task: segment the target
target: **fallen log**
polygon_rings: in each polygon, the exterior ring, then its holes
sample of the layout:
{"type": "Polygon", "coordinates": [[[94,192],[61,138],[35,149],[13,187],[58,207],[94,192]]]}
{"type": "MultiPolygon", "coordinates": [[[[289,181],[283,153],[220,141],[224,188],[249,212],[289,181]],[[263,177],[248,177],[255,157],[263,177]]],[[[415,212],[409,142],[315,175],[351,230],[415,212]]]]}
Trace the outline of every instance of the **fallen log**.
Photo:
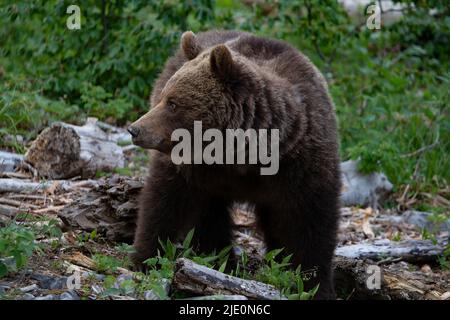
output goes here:
{"type": "Polygon", "coordinates": [[[398,242],[393,242],[387,239],[378,240],[368,243],[360,243],[352,245],[338,247],[335,252],[336,256],[362,260],[368,260],[377,261],[389,259],[390,260],[399,260],[416,263],[434,262],[441,255],[442,255],[446,245],[444,241],[434,244],[429,240],[409,240],[398,242]]]}
{"type": "Polygon", "coordinates": [[[113,126],[109,124],[99,121],[95,118],[88,118],[87,122],[95,123],[95,125],[101,129],[107,135],[106,139],[110,141],[113,141],[121,145],[125,145],[133,143],[132,142],[131,135],[129,134],[127,130],[113,126]]]}
{"type": "Polygon", "coordinates": [[[47,189],[51,185],[48,181],[46,182],[33,182],[29,180],[16,179],[12,179],[2,178],[0,181],[0,192],[11,192],[18,193],[25,192],[30,192],[47,189]]]}
{"type": "Polygon", "coordinates": [[[87,187],[89,188],[94,186],[98,183],[94,180],[75,181],[59,180],[53,180],[37,182],[34,182],[30,180],[18,179],[12,179],[0,178],[0,193],[4,192],[21,193],[25,193],[41,191],[56,187],[60,188],[65,191],[70,191],[82,187],[87,187]]]}
{"type": "Polygon", "coordinates": [[[116,241],[131,242],[134,235],[138,206],[138,195],[143,186],[143,182],[139,180],[134,180],[128,177],[118,176],[115,175],[109,178],[97,180],[97,186],[88,192],[81,193],[79,197],[69,204],[64,207],[58,214],[67,227],[75,229],[81,229],[89,232],[95,230],[111,241],[116,241]]]}
{"type": "Polygon", "coordinates": [[[60,122],[54,124],[42,131],[25,154],[26,161],[32,164],[37,170],[41,176],[52,179],[65,179],[80,176],[84,178],[94,177],[97,171],[110,172],[117,168],[124,166],[124,157],[122,149],[117,143],[120,139],[118,136],[113,136],[106,132],[97,125],[96,119],[90,118],[84,126],[77,126],[60,122]]]}
{"type": "Polygon", "coordinates": [[[450,289],[450,285],[448,281],[448,274],[442,273],[435,273],[427,274],[420,271],[413,271],[415,266],[402,262],[381,266],[370,264],[360,260],[343,257],[335,257],[334,262],[335,287],[337,292],[345,299],[353,300],[368,299],[393,300],[439,300],[448,299],[448,292],[450,289]]]}
{"type": "Polygon", "coordinates": [[[240,295],[251,299],[272,300],[286,299],[281,294],[281,292],[271,285],[266,284],[252,280],[246,280],[227,275],[223,273],[195,263],[189,259],[181,258],[176,261],[176,268],[172,285],[176,290],[193,294],[203,295],[240,295]]]}
{"type": "Polygon", "coordinates": [[[16,154],[3,151],[0,151],[0,172],[4,173],[9,172],[15,172],[16,170],[24,159],[23,155],[16,154]]]}

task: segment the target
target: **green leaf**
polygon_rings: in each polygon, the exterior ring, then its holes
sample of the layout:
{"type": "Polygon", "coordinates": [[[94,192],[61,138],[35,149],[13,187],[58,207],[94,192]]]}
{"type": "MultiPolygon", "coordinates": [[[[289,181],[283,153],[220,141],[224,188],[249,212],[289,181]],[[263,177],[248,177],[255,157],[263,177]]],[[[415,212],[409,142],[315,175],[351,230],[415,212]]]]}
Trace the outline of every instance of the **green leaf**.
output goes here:
{"type": "Polygon", "coordinates": [[[284,249],[274,249],[274,250],[267,252],[265,256],[265,259],[267,262],[274,261],[275,257],[279,255],[284,249]]]}
{"type": "Polygon", "coordinates": [[[226,268],[227,262],[226,260],[225,263],[224,261],[218,270],[220,272],[224,272],[226,268]]]}
{"type": "Polygon", "coordinates": [[[143,262],[148,266],[153,267],[157,265],[158,261],[158,258],[157,257],[153,257],[148,259],[147,259],[143,262]]]}
{"type": "Polygon", "coordinates": [[[193,238],[194,232],[195,229],[193,227],[188,233],[183,242],[183,247],[184,249],[188,249],[190,246],[193,238]]]}
{"type": "Polygon", "coordinates": [[[297,283],[297,290],[300,294],[301,293],[304,291],[304,285],[301,275],[299,278],[298,276],[297,283]]]}

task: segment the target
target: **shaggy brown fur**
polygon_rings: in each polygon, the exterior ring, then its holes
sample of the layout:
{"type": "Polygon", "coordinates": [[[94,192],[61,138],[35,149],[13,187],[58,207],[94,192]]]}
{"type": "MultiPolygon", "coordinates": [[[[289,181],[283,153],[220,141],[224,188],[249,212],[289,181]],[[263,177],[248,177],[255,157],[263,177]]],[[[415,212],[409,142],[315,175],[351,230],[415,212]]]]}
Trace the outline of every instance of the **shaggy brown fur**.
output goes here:
{"type": "Polygon", "coordinates": [[[331,263],[336,241],[340,185],[337,127],[334,110],[324,78],[306,57],[286,43],[233,31],[212,31],[196,35],[187,31],[182,37],[181,49],[168,61],[153,90],[151,98],[152,110],[129,127],[136,144],[159,151],[152,151],[150,175],[141,197],[140,209],[134,245],[137,251],[132,257],[137,266],[144,260],[156,254],[158,247],[158,238],[175,240],[194,227],[199,248],[204,251],[219,250],[231,243],[231,221],[229,209],[237,201],[254,203],[259,226],[264,235],[268,249],[285,248],[285,253],[292,253],[294,265],[302,264],[302,271],[318,267],[318,278],[309,281],[308,287],[321,282],[317,298],[334,298],[331,263]],[[203,129],[214,128],[221,130],[228,128],[280,129],[280,167],[277,175],[261,176],[257,165],[173,165],[169,155],[173,144],[170,140],[171,132],[178,127],[192,130],[194,120],[203,120],[203,129]]]}

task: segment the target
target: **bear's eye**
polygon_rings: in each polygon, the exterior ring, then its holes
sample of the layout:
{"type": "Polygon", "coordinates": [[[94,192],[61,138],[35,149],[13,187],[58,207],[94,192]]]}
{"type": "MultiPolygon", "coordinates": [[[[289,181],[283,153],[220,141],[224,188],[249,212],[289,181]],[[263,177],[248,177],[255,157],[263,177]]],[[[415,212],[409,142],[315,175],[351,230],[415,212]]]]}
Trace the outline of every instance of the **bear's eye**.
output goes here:
{"type": "Polygon", "coordinates": [[[177,105],[173,102],[169,102],[168,105],[168,109],[169,107],[170,111],[174,112],[177,108],[177,105]]]}

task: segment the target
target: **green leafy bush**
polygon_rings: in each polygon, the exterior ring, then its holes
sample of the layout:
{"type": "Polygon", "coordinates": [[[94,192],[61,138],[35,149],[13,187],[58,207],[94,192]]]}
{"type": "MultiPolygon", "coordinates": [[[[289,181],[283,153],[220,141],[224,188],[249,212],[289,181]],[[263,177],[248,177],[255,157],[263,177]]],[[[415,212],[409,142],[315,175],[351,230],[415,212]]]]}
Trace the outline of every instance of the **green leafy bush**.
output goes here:
{"type": "MultiPolygon", "coordinates": [[[[12,112],[26,112],[19,103],[25,103],[25,107],[35,112],[43,112],[47,109],[65,111],[75,119],[78,110],[85,114],[99,117],[120,123],[134,118],[146,108],[146,103],[153,81],[171,53],[182,32],[198,20],[201,27],[212,18],[212,2],[208,0],[183,2],[151,1],[107,1],[103,8],[100,1],[83,1],[81,6],[82,26],[81,30],[67,30],[66,25],[68,1],[37,1],[19,4],[13,3],[0,5],[0,20],[3,26],[0,32],[2,73],[6,74],[6,89],[15,93],[17,80],[20,86],[26,87],[25,92],[33,92],[26,96],[13,96],[2,103],[11,109],[2,113],[5,117],[12,112]],[[49,106],[49,99],[55,99],[58,104],[49,106]],[[42,101],[37,106],[35,100],[42,101]],[[69,106],[78,106],[70,110],[69,106]]],[[[29,128],[29,124],[23,122],[24,118],[13,115],[9,117],[16,120],[7,126],[19,125],[29,128]]],[[[52,121],[42,113],[38,118],[52,121]]],[[[38,130],[47,123],[37,123],[38,130]]],[[[57,114],[59,120],[64,120],[64,116],[57,114]]]]}
{"type": "Polygon", "coordinates": [[[450,31],[450,7],[448,1],[444,0],[394,0],[394,2],[404,5],[403,15],[403,19],[392,27],[391,36],[391,40],[393,44],[400,44],[403,48],[407,48],[413,46],[427,54],[430,58],[437,59],[448,59],[448,49],[450,45],[450,41],[449,37],[450,31]]]}

